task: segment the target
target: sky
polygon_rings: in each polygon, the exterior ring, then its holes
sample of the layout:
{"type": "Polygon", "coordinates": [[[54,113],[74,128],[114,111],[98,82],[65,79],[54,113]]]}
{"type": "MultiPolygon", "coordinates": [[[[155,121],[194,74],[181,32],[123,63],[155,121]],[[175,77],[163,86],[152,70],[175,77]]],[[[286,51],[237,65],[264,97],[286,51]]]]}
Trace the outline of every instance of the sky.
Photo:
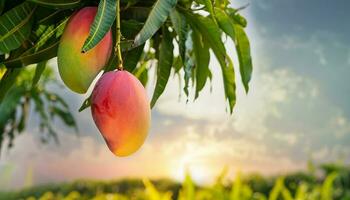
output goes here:
{"type": "MultiPolygon", "coordinates": [[[[210,183],[226,166],[229,170],[228,176],[232,178],[237,171],[246,173],[255,172],[270,175],[305,169],[307,161],[311,158],[318,163],[341,160],[350,163],[350,84],[348,84],[350,71],[350,39],[349,12],[350,2],[346,0],[293,0],[236,0],[232,2],[233,7],[239,7],[249,3],[249,7],[242,11],[248,22],[247,32],[251,43],[254,69],[249,93],[245,94],[241,83],[237,82],[237,102],[233,115],[228,114],[224,96],[220,67],[214,59],[209,65],[213,73],[213,81],[205,87],[198,100],[187,102],[183,94],[179,100],[179,88],[177,78],[171,78],[163,94],[152,111],[152,123],[149,135],[142,148],[134,155],[124,158],[115,157],[108,149],[93,122],[89,109],[81,113],[76,112],[85,97],[74,94],[65,89],[57,91],[69,101],[80,130],[78,137],[71,129],[65,128],[60,121],[55,122],[60,138],[60,145],[40,143],[36,116],[31,113],[29,129],[15,140],[14,148],[2,151],[0,162],[0,187],[5,188],[20,188],[30,184],[38,184],[67,181],[84,178],[93,179],[116,179],[126,177],[144,177],[157,178],[166,177],[181,181],[188,170],[197,183],[210,183]]],[[[228,40],[226,46],[230,55],[234,55],[234,45],[228,40]]],[[[154,81],[146,88],[151,96],[154,81]]],[[[54,59],[50,64],[56,68],[54,59]]]]}

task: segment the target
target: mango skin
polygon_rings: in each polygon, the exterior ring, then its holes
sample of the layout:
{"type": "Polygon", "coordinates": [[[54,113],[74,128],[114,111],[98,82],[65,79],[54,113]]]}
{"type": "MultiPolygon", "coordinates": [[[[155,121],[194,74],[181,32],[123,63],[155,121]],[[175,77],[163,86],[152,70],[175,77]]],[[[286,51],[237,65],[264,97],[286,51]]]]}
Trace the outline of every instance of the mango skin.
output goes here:
{"type": "Polygon", "coordinates": [[[150,106],[145,89],[139,80],[127,71],[113,71],[105,73],[98,81],[92,93],[91,106],[91,110],[94,121],[105,140],[111,152],[118,156],[127,156],[137,151],[143,144],[148,134],[151,120],[150,110],[150,106]]]}
{"type": "Polygon", "coordinates": [[[112,34],[110,30],[100,42],[92,49],[85,53],[80,52],[83,45],[89,34],[90,29],[97,11],[97,7],[85,7],[71,16],[64,30],[59,46],[57,55],[59,72],[62,80],[68,88],[77,93],[85,94],[94,79],[107,63],[111,54],[113,46],[112,34]]]}

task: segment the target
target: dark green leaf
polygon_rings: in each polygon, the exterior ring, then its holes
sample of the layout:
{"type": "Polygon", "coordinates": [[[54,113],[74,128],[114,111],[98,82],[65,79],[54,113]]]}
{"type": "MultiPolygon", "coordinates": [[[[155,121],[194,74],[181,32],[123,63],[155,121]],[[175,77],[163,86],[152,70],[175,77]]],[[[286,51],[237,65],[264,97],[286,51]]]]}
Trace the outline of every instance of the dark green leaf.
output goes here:
{"type": "Polygon", "coordinates": [[[124,61],[123,66],[124,64],[124,69],[130,72],[131,72],[136,68],[137,64],[138,63],[143,52],[144,46],[145,45],[141,45],[129,51],[127,51],[123,52],[124,61]]]}
{"type": "Polygon", "coordinates": [[[10,68],[15,68],[25,66],[36,63],[46,60],[48,60],[56,56],[59,43],[59,39],[57,39],[57,40],[44,45],[40,50],[36,51],[28,51],[20,56],[16,58],[9,60],[5,61],[4,64],[10,68]]]}
{"type": "Polygon", "coordinates": [[[6,0],[0,0],[0,14],[2,14],[3,10],[4,9],[6,0]]]}
{"type": "Polygon", "coordinates": [[[210,47],[213,51],[215,55],[218,60],[222,70],[224,86],[225,91],[225,95],[228,100],[230,108],[230,112],[233,113],[233,108],[235,104],[235,77],[233,65],[231,59],[227,56],[225,47],[221,39],[221,34],[219,28],[213,21],[211,18],[201,16],[201,15],[190,13],[184,10],[181,10],[187,18],[193,29],[197,29],[201,33],[203,37],[203,41],[207,41],[210,47]]]}
{"type": "Polygon", "coordinates": [[[89,97],[85,99],[78,111],[80,112],[84,110],[89,107],[90,107],[91,103],[91,94],[89,97]]]}
{"type": "Polygon", "coordinates": [[[248,92],[249,88],[249,83],[251,79],[252,71],[252,60],[250,50],[250,46],[249,41],[246,34],[243,29],[243,28],[238,25],[235,25],[234,28],[235,28],[236,36],[236,48],[238,56],[240,68],[240,72],[243,84],[246,92],[248,92]]]}
{"type": "Polygon", "coordinates": [[[46,29],[34,46],[33,46],[20,55],[16,56],[17,57],[10,58],[4,62],[2,63],[4,64],[9,68],[26,66],[27,65],[40,62],[43,61],[48,60],[56,56],[58,47],[60,41],[59,38],[62,34],[64,28],[68,20],[68,19],[69,18],[65,19],[58,25],[54,28],[50,28],[46,29]]]}
{"type": "Polygon", "coordinates": [[[177,72],[178,74],[181,69],[183,65],[181,57],[178,56],[174,58],[173,63],[173,67],[175,71],[175,75],[177,72]]]}
{"type": "Polygon", "coordinates": [[[145,87],[148,81],[148,71],[146,67],[147,67],[148,63],[147,61],[143,61],[139,68],[135,70],[136,71],[132,73],[140,80],[140,81],[145,87]]]}
{"type": "Polygon", "coordinates": [[[172,9],[171,13],[170,11],[170,18],[172,22],[174,28],[179,38],[178,45],[179,43],[179,47],[180,55],[183,61],[185,61],[186,47],[186,42],[188,30],[188,26],[186,20],[186,18],[179,12],[175,9],[172,9]]]}
{"type": "Polygon", "coordinates": [[[54,10],[48,9],[44,7],[39,7],[37,8],[36,17],[35,15],[37,22],[36,20],[36,24],[45,25],[53,25],[60,22],[65,19],[70,17],[72,13],[72,11],[68,10],[54,10]]]}
{"type": "Polygon", "coordinates": [[[20,134],[23,131],[26,125],[26,123],[28,115],[29,107],[29,102],[27,97],[26,96],[26,100],[23,104],[22,102],[21,108],[22,108],[20,120],[17,126],[17,130],[20,134]]]}
{"type": "Polygon", "coordinates": [[[16,79],[19,74],[21,70],[22,69],[7,69],[5,73],[1,79],[0,82],[0,103],[1,103],[7,92],[13,85],[15,83],[16,79]]]}
{"type": "Polygon", "coordinates": [[[209,59],[210,61],[209,47],[203,40],[202,36],[197,30],[193,30],[192,35],[193,45],[193,49],[195,57],[196,73],[196,86],[195,99],[198,97],[199,93],[203,88],[204,87],[209,75],[209,59]]]}
{"type": "Polygon", "coordinates": [[[101,0],[99,4],[97,13],[94,19],[94,21],[90,28],[90,30],[89,35],[84,44],[82,48],[82,52],[86,52],[93,48],[94,47],[101,41],[111,28],[116,16],[116,0],[101,0]]]}
{"type": "Polygon", "coordinates": [[[160,47],[160,53],[159,57],[157,75],[157,79],[155,88],[151,102],[151,106],[152,108],[155,104],[158,98],[160,97],[164,90],[169,78],[173,61],[173,40],[169,32],[167,27],[163,27],[163,35],[160,47]]]}
{"type": "Polygon", "coordinates": [[[25,88],[23,87],[13,87],[8,93],[0,105],[0,114],[1,112],[0,119],[0,130],[2,130],[6,124],[11,115],[15,112],[16,108],[19,103],[22,96],[25,90],[25,88]]]}
{"type": "Polygon", "coordinates": [[[82,0],[28,0],[34,3],[39,4],[39,5],[51,8],[67,9],[76,7],[81,5],[82,0]]]}
{"type": "Polygon", "coordinates": [[[29,36],[31,32],[32,24],[32,16],[35,10],[35,9],[29,2],[25,2],[10,10],[0,17],[0,51],[4,53],[10,52],[10,51],[19,47],[29,36]]]}
{"type": "Polygon", "coordinates": [[[39,81],[42,74],[45,69],[46,65],[47,65],[47,61],[43,61],[43,62],[38,63],[36,67],[35,73],[32,81],[32,87],[35,87],[38,82],[39,81]]]}
{"type": "Polygon", "coordinates": [[[56,107],[52,107],[50,110],[50,114],[53,118],[53,116],[57,116],[67,125],[72,127],[76,127],[76,123],[74,119],[74,118],[69,111],[62,110],[61,108],[56,107]]]}
{"type": "Polygon", "coordinates": [[[134,38],[137,34],[142,28],[143,27],[143,23],[139,22],[135,20],[121,20],[121,32],[124,37],[128,39],[134,39],[134,38]]]}
{"type": "Polygon", "coordinates": [[[134,42],[134,46],[138,46],[144,43],[153,36],[166,20],[169,15],[170,12],[177,2],[177,0],[157,0],[146,21],[143,27],[136,37],[135,38],[134,42]]]}

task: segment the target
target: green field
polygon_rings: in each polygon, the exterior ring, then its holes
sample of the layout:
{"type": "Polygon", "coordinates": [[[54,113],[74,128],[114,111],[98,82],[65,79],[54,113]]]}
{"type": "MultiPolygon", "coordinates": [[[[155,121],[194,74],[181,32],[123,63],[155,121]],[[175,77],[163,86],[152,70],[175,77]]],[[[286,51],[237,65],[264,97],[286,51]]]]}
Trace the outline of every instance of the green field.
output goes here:
{"type": "Polygon", "coordinates": [[[233,182],[225,179],[225,169],[212,186],[200,186],[196,185],[188,174],[182,184],[169,180],[159,180],[151,181],[146,179],[142,180],[133,179],[114,181],[86,181],[81,180],[70,183],[37,186],[17,191],[0,193],[0,198],[5,200],[20,199],[33,200],[37,199],[44,200],[78,200],[82,199],[107,200],[125,200],[129,199],[152,200],[168,200],[172,199],[183,200],[350,200],[350,167],[333,164],[326,164],[316,168],[311,166],[307,172],[299,172],[277,177],[264,177],[256,174],[246,175],[237,174],[233,182]]]}

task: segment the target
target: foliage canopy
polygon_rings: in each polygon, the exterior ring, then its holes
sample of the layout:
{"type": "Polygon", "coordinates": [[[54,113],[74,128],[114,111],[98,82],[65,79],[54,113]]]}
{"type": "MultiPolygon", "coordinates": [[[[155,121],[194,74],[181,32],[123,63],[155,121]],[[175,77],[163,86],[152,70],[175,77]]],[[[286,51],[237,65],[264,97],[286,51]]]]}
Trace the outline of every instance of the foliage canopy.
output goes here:
{"type": "MultiPolygon", "coordinates": [[[[209,66],[211,55],[215,56],[219,63],[222,73],[225,96],[228,102],[230,113],[232,113],[236,100],[236,89],[235,72],[232,59],[233,55],[228,55],[224,43],[229,38],[234,42],[239,65],[240,78],[247,93],[252,72],[252,64],[249,41],[244,29],[247,24],[246,19],[239,14],[240,9],[233,9],[227,0],[80,0],[0,0],[0,114],[0,146],[5,138],[9,139],[9,145],[16,135],[24,130],[28,107],[34,105],[37,112],[41,118],[40,127],[47,129],[48,134],[57,137],[50,122],[51,118],[58,116],[67,126],[77,127],[66,102],[59,96],[48,91],[45,86],[48,82],[48,76],[44,71],[53,71],[46,67],[47,61],[56,57],[61,36],[70,16],[76,11],[87,6],[98,6],[98,11],[90,30],[90,34],[81,48],[82,52],[87,52],[100,42],[109,29],[113,31],[115,49],[104,71],[114,70],[119,64],[123,64],[124,69],[131,72],[145,85],[148,81],[149,71],[154,67],[156,83],[151,103],[152,108],[165,89],[171,73],[183,78],[183,90],[188,99],[191,82],[194,88],[194,98],[196,99],[212,75],[209,66]],[[26,69],[31,65],[35,65],[35,70],[26,69]]],[[[82,105],[80,111],[88,107],[90,103],[88,98],[82,105]]]]}

